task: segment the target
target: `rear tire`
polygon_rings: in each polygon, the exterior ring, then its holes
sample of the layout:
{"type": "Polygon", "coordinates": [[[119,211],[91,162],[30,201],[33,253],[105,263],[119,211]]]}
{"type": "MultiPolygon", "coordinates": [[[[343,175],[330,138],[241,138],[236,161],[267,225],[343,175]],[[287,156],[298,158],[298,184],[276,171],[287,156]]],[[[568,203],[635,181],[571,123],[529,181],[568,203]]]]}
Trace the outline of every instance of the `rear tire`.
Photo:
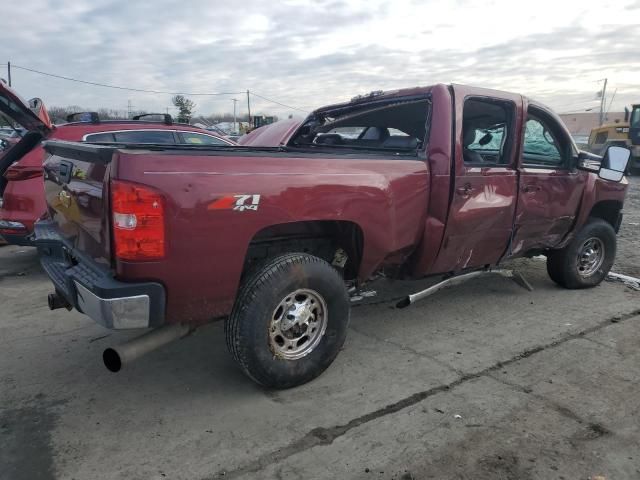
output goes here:
{"type": "Polygon", "coordinates": [[[276,257],[266,262],[244,280],[231,315],[225,322],[225,332],[228,349],[246,375],[262,386],[283,389],[303,384],[320,375],[334,360],[345,341],[350,313],[350,303],[345,283],[337,271],[324,260],[307,254],[293,253],[276,257]]]}
{"type": "Polygon", "coordinates": [[[547,272],[552,280],[563,287],[571,289],[588,288],[593,287],[602,282],[610,270],[615,260],[616,248],[616,235],[612,226],[602,219],[592,218],[565,248],[548,252],[547,257],[547,272]]]}

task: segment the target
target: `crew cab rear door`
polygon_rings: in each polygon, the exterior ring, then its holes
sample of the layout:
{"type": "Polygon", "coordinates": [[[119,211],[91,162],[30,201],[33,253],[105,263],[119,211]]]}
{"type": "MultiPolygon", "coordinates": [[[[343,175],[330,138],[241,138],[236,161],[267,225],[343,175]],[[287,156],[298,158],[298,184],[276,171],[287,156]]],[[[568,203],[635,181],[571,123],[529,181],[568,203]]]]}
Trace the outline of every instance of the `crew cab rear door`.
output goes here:
{"type": "Polygon", "coordinates": [[[454,85],[455,131],[454,183],[443,242],[432,271],[456,271],[496,263],[507,250],[511,236],[517,196],[516,139],[521,127],[521,110],[522,100],[520,96],[508,94],[492,96],[490,91],[454,85]]]}
{"type": "Polygon", "coordinates": [[[584,189],[586,175],[575,168],[573,164],[574,150],[570,135],[556,115],[541,106],[530,103],[527,107],[526,121],[520,163],[520,186],[518,194],[518,205],[515,223],[515,230],[511,253],[515,255],[524,252],[535,249],[551,248],[559,244],[572,227],[576,217],[584,189]]]}

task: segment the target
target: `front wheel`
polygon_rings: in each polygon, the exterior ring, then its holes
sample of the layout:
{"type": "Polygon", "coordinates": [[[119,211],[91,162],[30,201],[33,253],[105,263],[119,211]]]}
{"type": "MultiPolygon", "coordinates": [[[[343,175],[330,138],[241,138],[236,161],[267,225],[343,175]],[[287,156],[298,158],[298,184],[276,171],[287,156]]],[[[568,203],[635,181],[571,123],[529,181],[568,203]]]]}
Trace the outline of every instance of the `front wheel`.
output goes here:
{"type": "Polygon", "coordinates": [[[273,388],[289,388],[308,382],[319,375],[333,362],[345,340],[350,312],[350,304],[345,283],[337,271],[322,259],[307,254],[293,253],[273,258],[246,278],[242,285],[231,315],[225,322],[226,339],[229,350],[246,375],[263,386],[273,388]]]}
{"type": "Polygon", "coordinates": [[[560,250],[550,251],[547,255],[547,270],[551,279],[563,287],[573,289],[594,287],[603,281],[610,270],[615,260],[616,248],[616,235],[612,226],[602,219],[592,218],[566,247],[560,250]]]}

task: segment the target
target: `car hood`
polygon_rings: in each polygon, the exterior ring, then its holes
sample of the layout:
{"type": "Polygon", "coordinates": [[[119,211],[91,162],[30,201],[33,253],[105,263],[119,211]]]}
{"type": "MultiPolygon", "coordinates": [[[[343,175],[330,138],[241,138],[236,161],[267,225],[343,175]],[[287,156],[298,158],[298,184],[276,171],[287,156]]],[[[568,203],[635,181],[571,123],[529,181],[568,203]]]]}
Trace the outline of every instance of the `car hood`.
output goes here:
{"type": "Polygon", "coordinates": [[[22,99],[18,94],[2,81],[0,81],[0,112],[13,121],[29,131],[38,131],[44,134],[48,133],[53,128],[47,111],[41,99],[37,98],[32,99],[27,102],[22,99]]]}
{"type": "Polygon", "coordinates": [[[298,128],[302,122],[301,120],[291,119],[287,119],[263,126],[254,130],[240,138],[237,143],[246,146],[269,147],[277,147],[281,145],[286,144],[293,134],[298,128]]]}

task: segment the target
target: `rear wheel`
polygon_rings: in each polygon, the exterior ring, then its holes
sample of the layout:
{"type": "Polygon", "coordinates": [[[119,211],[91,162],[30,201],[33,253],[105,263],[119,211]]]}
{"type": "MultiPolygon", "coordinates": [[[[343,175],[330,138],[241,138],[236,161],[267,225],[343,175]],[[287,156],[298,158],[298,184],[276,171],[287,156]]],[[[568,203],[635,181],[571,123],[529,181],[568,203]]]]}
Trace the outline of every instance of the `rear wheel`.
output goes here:
{"type": "Polygon", "coordinates": [[[242,285],[232,313],[225,323],[227,347],[246,375],[261,385],[273,388],[288,388],[308,382],[320,374],[333,362],[345,340],[350,312],[350,305],[347,290],[342,278],[334,268],[322,259],[307,254],[295,253],[275,257],[248,276],[242,285]]]}
{"type": "Polygon", "coordinates": [[[547,270],[550,278],[561,286],[572,289],[593,287],[602,282],[610,270],[615,260],[616,248],[616,235],[612,226],[604,220],[594,218],[590,220],[567,246],[560,250],[551,251],[547,255],[547,270]]]}

